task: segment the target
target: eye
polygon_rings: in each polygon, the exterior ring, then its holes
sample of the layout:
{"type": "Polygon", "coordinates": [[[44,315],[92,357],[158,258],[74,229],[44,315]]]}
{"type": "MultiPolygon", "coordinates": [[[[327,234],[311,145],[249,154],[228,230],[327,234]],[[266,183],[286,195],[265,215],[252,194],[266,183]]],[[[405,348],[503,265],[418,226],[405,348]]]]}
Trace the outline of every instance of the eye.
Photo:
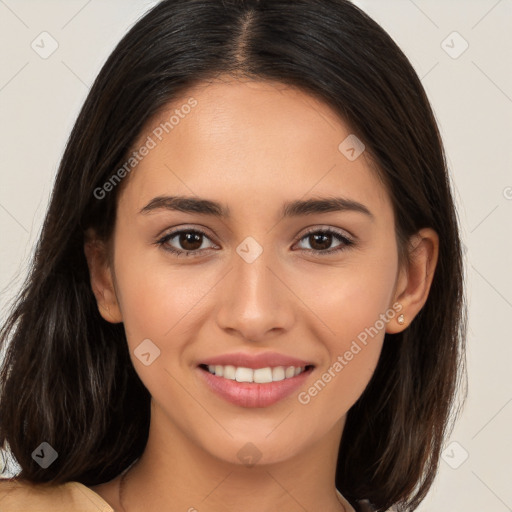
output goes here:
{"type": "MultiPolygon", "coordinates": [[[[201,252],[217,246],[209,247],[203,247],[205,239],[211,241],[207,233],[198,228],[190,229],[177,230],[167,234],[158,240],[156,244],[160,246],[165,250],[174,254],[179,257],[191,257],[200,256],[201,252]]],[[[300,248],[301,252],[313,253],[316,256],[325,256],[342,251],[350,246],[354,245],[355,242],[345,234],[331,228],[325,228],[321,229],[315,228],[310,230],[300,238],[298,240],[299,244],[303,240],[310,244],[311,249],[305,248],[300,248]],[[328,249],[336,239],[340,243],[333,248],[328,249]]]]}
{"type": "Polygon", "coordinates": [[[208,249],[203,247],[204,238],[210,240],[207,234],[199,229],[196,228],[192,229],[185,229],[177,230],[167,234],[155,243],[160,246],[165,250],[170,252],[180,257],[190,257],[199,256],[201,252],[208,249]],[[177,239],[173,242],[175,245],[170,244],[173,239],[177,239]]]}
{"type": "Polygon", "coordinates": [[[310,245],[311,249],[306,249],[302,248],[300,252],[309,252],[313,251],[314,255],[323,256],[331,255],[341,251],[355,244],[355,242],[345,234],[331,228],[322,228],[324,229],[313,228],[299,239],[299,244],[302,240],[306,240],[310,245]],[[329,249],[329,247],[335,239],[340,242],[338,245],[333,248],[329,249]]]}

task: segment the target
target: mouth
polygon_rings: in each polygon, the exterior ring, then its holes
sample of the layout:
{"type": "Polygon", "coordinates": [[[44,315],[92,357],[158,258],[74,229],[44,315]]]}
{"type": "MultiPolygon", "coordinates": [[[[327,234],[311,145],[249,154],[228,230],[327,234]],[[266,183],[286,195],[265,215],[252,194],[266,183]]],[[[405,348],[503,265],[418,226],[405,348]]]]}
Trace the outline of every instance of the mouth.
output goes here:
{"type": "Polygon", "coordinates": [[[274,382],[278,382],[286,379],[290,379],[303,373],[313,369],[313,365],[297,366],[280,366],[270,367],[270,366],[254,369],[241,366],[237,367],[233,365],[212,365],[200,364],[198,367],[204,370],[215,376],[234,381],[251,383],[264,384],[274,382]]]}
{"type": "Polygon", "coordinates": [[[288,397],[300,388],[314,370],[314,365],[310,364],[302,366],[269,366],[258,368],[252,368],[230,365],[215,365],[199,364],[197,368],[201,379],[211,391],[228,402],[241,407],[254,408],[270,406],[288,397]]]}

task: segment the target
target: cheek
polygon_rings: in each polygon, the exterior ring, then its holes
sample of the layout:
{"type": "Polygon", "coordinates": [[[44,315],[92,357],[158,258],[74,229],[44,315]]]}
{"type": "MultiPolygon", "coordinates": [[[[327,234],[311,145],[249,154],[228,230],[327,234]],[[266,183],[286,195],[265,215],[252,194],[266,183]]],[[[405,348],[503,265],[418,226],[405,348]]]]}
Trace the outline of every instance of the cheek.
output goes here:
{"type": "Polygon", "coordinates": [[[316,289],[317,293],[308,295],[308,305],[311,310],[316,312],[321,322],[315,334],[322,341],[328,352],[328,357],[324,366],[318,371],[317,380],[298,397],[299,403],[330,417],[332,421],[348,410],[361,395],[373,375],[379,359],[385,334],[386,322],[391,320],[397,315],[391,304],[397,268],[396,254],[391,247],[387,257],[369,259],[342,269],[336,269],[328,279],[322,279],[321,283],[312,276],[303,281],[303,295],[308,290],[316,289]]]}
{"type": "Polygon", "coordinates": [[[324,333],[321,339],[328,353],[325,363],[316,370],[316,375],[300,393],[297,398],[298,403],[305,407],[310,418],[318,418],[324,426],[318,425],[318,429],[333,424],[350,409],[362,394],[371,379],[379,360],[385,334],[385,322],[379,316],[387,310],[382,307],[385,302],[374,297],[352,294],[347,302],[340,301],[340,307],[325,312],[323,316],[333,332],[324,333]]]}
{"type": "MultiPolygon", "coordinates": [[[[181,366],[187,347],[197,331],[198,313],[218,279],[211,275],[212,271],[200,270],[200,266],[184,266],[180,268],[166,264],[166,259],[160,255],[157,262],[153,257],[156,250],[145,249],[127,252],[121,257],[116,257],[116,279],[118,286],[118,296],[127,340],[133,365],[142,381],[156,402],[168,405],[163,409],[170,410],[169,397],[172,397],[172,408],[182,411],[190,406],[190,396],[173,376],[180,374],[183,370],[181,366]],[[150,354],[145,362],[143,357],[145,353],[150,354]]],[[[174,419],[179,424],[179,417],[174,419]]]]}
{"type": "Polygon", "coordinates": [[[215,285],[216,279],[209,267],[204,265],[171,265],[162,249],[140,242],[131,244],[130,240],[136,240],[141,236],[131,232],[127,227],[120,227],[116,236],[115,268],[116,272],[117,294],[129,343],[131,347],[149,337],[158,345],[165,346],[165,341],[174,338],[173,345],[180,340],[176,335],[187,322],[187,317],[215,285]]]}
{"type": "MultiPolygon", "coordinates": [[[[302,278],[296,283],[301,283],[299,292],[301,297],[306,297],[308,306],[317,314],[324,324],[324,332],[331,332],[329,347],[343,350],[348,341],[357,337],[359,333],[373,326],[382,314],[386,312],[390,306],[396,278],[397,266],[397,258],[396,251],[391,247],[388,252],[382,251],[378,257],[365,255],[358,259],[358,255],[354,255],[350,263],[342,267],[332,268],[322,274],[304,272],[302,278]]],[[[378,330],[383,330],[382,321],[377,324],[378,330]]]]}

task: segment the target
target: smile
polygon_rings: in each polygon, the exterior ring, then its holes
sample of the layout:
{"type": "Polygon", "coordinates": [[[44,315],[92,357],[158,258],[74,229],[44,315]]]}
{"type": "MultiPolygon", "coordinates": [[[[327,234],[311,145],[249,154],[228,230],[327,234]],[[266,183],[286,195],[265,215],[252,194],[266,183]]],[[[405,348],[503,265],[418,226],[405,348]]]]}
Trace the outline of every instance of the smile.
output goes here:
{"type": "Polygon", "coordinates": [[[296,376],[303,372],[307,367],[284,366],[268,367],[254,369],[245,367],[236,367],[232,365],[208,365],[207,368],[210,373],[214,375],[239,382],[251,382],[263,384],[264,383],[276,382],[296,376]]]}
{"type": "Polygon", "coordinates": [[[312,364],[303,367],[285,366],[256,368],[238,367],[231,365],[206,365],[202,364],[197,367],[200,379],[206,384],[208,389],[228,402],[241,407],[254,408],[261,408],[270,406],[298,391],[302,387],[314,368],[312,364]]]}

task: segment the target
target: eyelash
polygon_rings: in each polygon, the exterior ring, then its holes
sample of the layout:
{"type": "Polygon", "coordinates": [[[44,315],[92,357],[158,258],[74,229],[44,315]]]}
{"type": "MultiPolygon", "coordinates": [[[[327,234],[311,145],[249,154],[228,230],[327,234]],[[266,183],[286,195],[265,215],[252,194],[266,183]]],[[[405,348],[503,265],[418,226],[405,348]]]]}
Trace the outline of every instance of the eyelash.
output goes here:
{"type": "MultiPolygon", "coordinates": [[[[331,228],[312,228],[294,241],[294,244],[313,234],[328,234],[332,236],[343,243],[333,249],[324,250],[304,249],[299,249],[300,252],[307,253],[313,252],[315,256],[323,257],[340,252],[355,244],[354,240],[331,228]]],[[[165,250],[172,253],[178,257],[195,257],[200,256],[201,249],[197,249],[193,251],[180,250],[168,245],[167,242],[178,235],[185,233],[191,233],[200,234],[209,239],[211,239],[206,232],[198,228],[183,229],[172,232],[164,236],[155,242],[156,244],[165,250]]]]}

